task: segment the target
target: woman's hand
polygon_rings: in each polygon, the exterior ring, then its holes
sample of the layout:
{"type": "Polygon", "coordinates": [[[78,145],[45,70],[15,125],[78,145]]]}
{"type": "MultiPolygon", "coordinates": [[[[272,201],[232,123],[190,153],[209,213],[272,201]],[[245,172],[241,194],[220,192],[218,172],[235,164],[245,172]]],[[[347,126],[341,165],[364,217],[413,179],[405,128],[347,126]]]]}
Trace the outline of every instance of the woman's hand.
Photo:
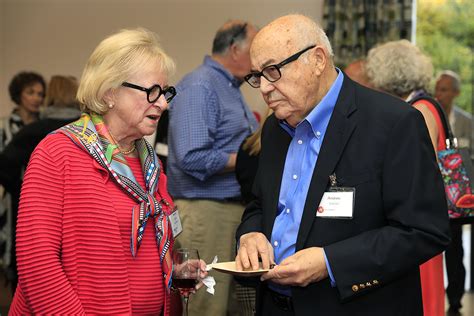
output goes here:
{"type": "Polygon", "coordinates": [[[199,281],[197,285],[195,286],[196,290],[199,290],[204,284],[201,280],[208,276],[208,272],[206,270],[206,264],[201,258],[199,261],[199,281]]]}

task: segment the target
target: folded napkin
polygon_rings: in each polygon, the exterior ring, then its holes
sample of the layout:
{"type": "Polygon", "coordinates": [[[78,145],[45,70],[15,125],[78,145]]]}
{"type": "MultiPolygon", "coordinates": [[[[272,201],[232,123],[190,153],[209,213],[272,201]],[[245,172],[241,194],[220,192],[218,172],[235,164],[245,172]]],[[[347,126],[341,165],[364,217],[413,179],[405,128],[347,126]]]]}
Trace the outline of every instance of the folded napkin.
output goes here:
{"type": "MultiPolygon", "coordinates": [[[[216,284],[214,277],[208,275],[208,276],[201,280],[206,287],[207,288],[206,291],[211,294],[214,295],[215,291],[214,287],[216,284]]],[[[208,271],[212,270],[212,264],[213,264],[217,263],[218,259],[218,258],[216,255],[213,260],[210,264],[206,266],[206,271],[208,271]]]]}

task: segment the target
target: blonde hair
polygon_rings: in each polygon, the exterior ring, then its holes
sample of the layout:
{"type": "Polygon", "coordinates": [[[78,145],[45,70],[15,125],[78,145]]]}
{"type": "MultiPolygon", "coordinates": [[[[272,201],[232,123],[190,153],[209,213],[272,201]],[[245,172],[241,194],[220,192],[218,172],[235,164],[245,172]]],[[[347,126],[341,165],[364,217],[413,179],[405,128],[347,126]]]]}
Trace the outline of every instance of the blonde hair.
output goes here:
{"type": "Polygon", "coordinates": [[[49,82],[44,104],[47,108],[49,106],[64,107],[77,107],[76,92],[77,94],[78,86],[77,80],[70,76],[54,75],[49,82]]]}
{"type": "Polygon", "coordinates": [[[148,66],[153,62],[158,62],[161,71],[168,76],[172,75],[175,70],[175,63],[163,50],[155,33],[143,28],[135,29],[124,29],[106,38],[97,46],[92,54],[89,58],[84,69],[77,94],[77,98],[81,104],[81,110],[88,112],[95,112],[99,114],[104,114],[108,109],[107,105],[103,99],[104,95],[108,90],[112,90],[118,88],[122,83],[148,66]]]}
{"type": "Polygon", "coordinates": [[[418,47],[406,40],[398,40],[389,42],[372,48],[368,53],[365,66],[366,74],[374,87],[402,98],[415,90],[422,89],[427,89],[432,78],[433,74],[433,67],[430,58],[422,53],[418,47]]]}

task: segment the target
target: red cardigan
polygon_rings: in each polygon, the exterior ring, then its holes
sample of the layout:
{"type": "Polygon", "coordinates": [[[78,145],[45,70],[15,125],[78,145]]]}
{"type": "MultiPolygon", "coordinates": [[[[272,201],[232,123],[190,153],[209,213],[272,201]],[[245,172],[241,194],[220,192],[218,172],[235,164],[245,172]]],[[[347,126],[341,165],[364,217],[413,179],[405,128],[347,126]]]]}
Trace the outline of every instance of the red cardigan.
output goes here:
{"type": "MultiPolygon", "coordinates": [[[[166,302],[165,315],[169,314],[169,297],[165,293],[162,272],[152,219],[147,225],[142,243],[136,258],[132,258],[130,250],[131,208],[137,203],[125,193],[99,164],[63,134],[50,134],[39,144],[32,156],[23,182],[17,225],[17,249],[19,284],[10,309],[10,315],[42,314],[159,314],[166,302]]],[[[158,193],[171,202],[166,189],[166,176],[161,174],[158,193]]],[[[135,176],[142,174],[138,159],[130,159],[130,164],[135,176]]],[[[142,176],[136,178],[143,187],[144,181],[142,176]]]]}

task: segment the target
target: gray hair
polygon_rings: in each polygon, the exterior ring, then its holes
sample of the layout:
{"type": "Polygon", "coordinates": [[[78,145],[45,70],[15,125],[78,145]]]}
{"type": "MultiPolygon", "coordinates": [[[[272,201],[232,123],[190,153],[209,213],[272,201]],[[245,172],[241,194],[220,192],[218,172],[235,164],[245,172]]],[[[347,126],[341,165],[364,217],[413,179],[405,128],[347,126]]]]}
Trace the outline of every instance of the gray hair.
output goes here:
{"type": "Polygon", "coordinates": [[[461,88],[461,80],[459,75],[453,71],[449,70],[443,70],[438,76],[436,81],[438,81],[441,77],[445,76],[450,78],[451,80],[452,86],[454,90],[459,92],[461,88]]]}
{"type": "Polygon", "coordinates": [[[226,53],[229,47],[234,43],[239,44],[245,41],[247,37],[247,33],[248,23],[244,22],[239,23],[235,23],[230,26],[227,25],[233,21],[229,21],[220,28],[217,32],[213,41],[212,54],[222,55],[226,53]]]}
{"type": "Polygon", "coordinates": [[[420,49],[406,40],[398,40],[379,45],[371,49],[368,54],[365,66],[366,72],[369,79],[374,87],[400,97],[405,96],[415,90],[422,89],[427,89],[432,78],[433,74],[433,67],[430,58],[422,53],[420,49]]]}

